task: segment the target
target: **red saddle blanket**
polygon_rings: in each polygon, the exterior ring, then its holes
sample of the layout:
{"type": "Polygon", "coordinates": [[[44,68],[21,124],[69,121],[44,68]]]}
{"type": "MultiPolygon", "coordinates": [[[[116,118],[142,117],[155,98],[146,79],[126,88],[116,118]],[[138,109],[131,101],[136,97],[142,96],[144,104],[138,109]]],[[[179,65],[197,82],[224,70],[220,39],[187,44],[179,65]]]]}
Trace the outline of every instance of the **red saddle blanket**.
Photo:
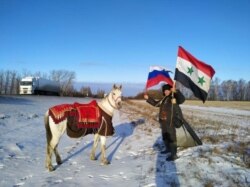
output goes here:
{"type": "Polygon", "coordinates": [[[97,104],[96,100],[94,100],[87,104],[73,103],[75,104],[65,104],[57,105],[49,109],[49,114],[52,118],[55,123],[57,124],[66,119],[68,119],[68,123],[70,120],[70,123],[75,123],[72,125],[77,125],[78,128],[99,128],[100,126],[100,110],[97,104]]]}

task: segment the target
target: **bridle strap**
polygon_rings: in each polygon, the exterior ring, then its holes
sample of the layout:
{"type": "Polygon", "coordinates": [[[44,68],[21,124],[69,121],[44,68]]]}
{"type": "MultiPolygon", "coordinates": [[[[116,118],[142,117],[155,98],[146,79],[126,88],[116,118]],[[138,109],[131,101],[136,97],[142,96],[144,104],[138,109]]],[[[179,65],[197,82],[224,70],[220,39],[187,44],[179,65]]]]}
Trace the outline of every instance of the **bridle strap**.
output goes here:
{"type": "Polygon", "coordinates": [[[115,106],[113,105],[109,99],[109,97],[107,97],[108,102],[112,108],[117,109],[118,109],[116,102],[119,98],[122,98],[120,96],[115,99],[114,99],[112,95],[112,99],[114,100],[115,104],[115,106]]]}

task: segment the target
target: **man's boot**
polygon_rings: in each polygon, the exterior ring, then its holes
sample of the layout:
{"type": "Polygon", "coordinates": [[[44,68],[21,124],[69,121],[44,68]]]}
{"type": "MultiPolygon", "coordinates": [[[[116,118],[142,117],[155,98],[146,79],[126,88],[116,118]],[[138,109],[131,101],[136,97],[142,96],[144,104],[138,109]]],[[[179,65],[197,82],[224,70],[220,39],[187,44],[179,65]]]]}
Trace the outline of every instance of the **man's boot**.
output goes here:
{"type": "Polygon", "coordinates": [[[171,154],[166,160],[167,161],[173,161],[177,159],[178,159],[177,154],[176,156],[177,152],[177,147],[176,143],[170,143],[169,146],[171,154]]]}

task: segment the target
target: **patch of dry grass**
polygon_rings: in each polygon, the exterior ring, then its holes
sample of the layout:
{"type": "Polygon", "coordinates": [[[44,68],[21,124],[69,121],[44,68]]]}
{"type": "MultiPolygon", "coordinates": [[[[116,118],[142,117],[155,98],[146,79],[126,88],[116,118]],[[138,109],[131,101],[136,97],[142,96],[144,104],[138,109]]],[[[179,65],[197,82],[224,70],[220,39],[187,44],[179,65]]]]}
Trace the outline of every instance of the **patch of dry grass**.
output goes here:
{"type": "MultiPolygon", "coordinates": [[[[238,134],[239,133],[239,129],[238,125],[231,125],[229,128],[228,124],[224,124],[220,121],[216,121],[216,120],[212,118],[206,119],[195,115],[195,113],[183,110],[184,117],[189,123],[204,143],[214,144],[226,142],[234,142],[238,141],[239,136],[243,136],[238,134]],[[224,130],[222,133],[222,129],[224,130]]],[[[159,108],[150,105],[144,101],[128,100],[125,103],[125,107],[127,107],[131,113],[130,117],[134,120],[134,119],[143,118],[152,125],[143,127],[145,131],[146,131],[150,134],[152,126],[159,128],[158,117],[159,108]]],[[[209,101],[205,103],[207,106],[222,107],[228,106],[229,107],[236,107],[242,109],[246,107],[250,108],[246,104],[250,106],[250,102],[215,102],[209,101]]],[[[198,103],[198,102],[202,104],[200,101],[188,101],[188,104],[192,104],[194,105],[198,103]]],[[[250,132],[248,127],[245,128],[241,127],[245,132],[250,132]]]]}
{"type": "Polygon", "coordinates": [[[210,181],[206,182],[207,183],[203,186],[208,187],[214,187],[213,182],[214,181],[210,181]]]}
{"type": "Polygon", "coordinates": [[[247,150],[250,143],[250,142],[235,142],[235,143],[227,148],[227,151],[229,152],[236,153],[240,153],[238,154],[243,155],[247,150]]]}
{"type": "MultiPolygon", "coordinates": [[[[250,168],[250,157],[249,153],[250,151],[249,147],[250,143],[249,138],[250,126],[239,125],[239,121],[236,120],[239,116],[232,114],[231,116],[226,113],[222,113],[216,117],[216,113],[210,113],[205,111],[198,112],[191,109],[185,109],[183,106],[183,114],[185,119],[191,126],[202,141],[204,146],[198,147],[195,153],[198,153],[197,161],[207,162],[208,165],[212,168],[220,161],[241,167],[250,168]]],[[[144,131],[147,136],[151,136],[155,128],[159,128],[158,116],[159,108],[150,105],[144,101],[127,100],[125,105],[126,111],[129,111],[131,120],[136,128],[144,131]],[[144,124],[140,125],[143,120],[144,124]]],[[[250,110],[250,102],[206,102],[206,106],[235,108],[239,109],[250,110]]],[[[211,177],[205,180],[204,186],[210,187],[217,186],[221,186],[222,184],[212,180],[211,177]]],[[[189,101],[185,104],[205,106],[200,101],[189,101]]],[[[229,183],[237,184],[232,177],[228,176],[229,183]]],[[[199,172],[194,176],[198,179],[202,178],[199,172]]],[[[156,172],[162,172],[160,168],[155,168],[156,172]]],[[[140,136],[135,138],[139,140],[143,140],[140,136]]],[[[242,121],[250,119],[249,117],[242,119],[242,121]]],[[[180,147],[178,151],[185,149],[180,147]]]]}
{"type": "Polygon", "coordinates": [[[133,101],[134,100],[128,100],[122,105],[127,108],[129,112],[129,116],[128,117],[133,120],[142,117],[146,119],[148,121],[154,126],[158,126],[157,120],[158,111],[159,109],[155,107],[153,107],[145,102],[145,103],[133,101]]]}
{"type": "Polygon", "coordinates": [[[196,100],[186,100],[184,104],[185,105],[193,105],[207,107],[220,107],[236,109],[247,110],[249,111],[250,109],[250,102],[248,101],[206,101],[204,104],[202,101],[196,100]]]}

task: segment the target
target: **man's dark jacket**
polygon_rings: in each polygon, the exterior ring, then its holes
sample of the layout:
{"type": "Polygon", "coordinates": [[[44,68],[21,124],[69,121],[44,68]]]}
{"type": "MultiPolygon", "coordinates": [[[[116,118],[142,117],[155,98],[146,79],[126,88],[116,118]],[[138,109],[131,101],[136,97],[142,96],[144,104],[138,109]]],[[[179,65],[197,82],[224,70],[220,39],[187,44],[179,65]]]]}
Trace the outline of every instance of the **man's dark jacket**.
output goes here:
{"type": "Polygon", "coordinates": [[[180,108],[179,105],[180,104],[184,103],[185,99],[185,98],[182,93],[178,90],[174,93],[174,97],[176,100],[176,104],[172,104],[171,100],[172,98],[172,94],[168,95],[170,96],[165,96],[162,100],[158,101],[155,101],[153,98],[149,97],[147,101],[150,104],[157,107],[160,107],[159,116],[159,121],[161,125],[162,130],[162,134],[163,133],[167,132],[169,128],[173,128],[174,127],[174,123],[177,122],[176,118],[181,119],[182,119],[182,113],[180,108]]]}

